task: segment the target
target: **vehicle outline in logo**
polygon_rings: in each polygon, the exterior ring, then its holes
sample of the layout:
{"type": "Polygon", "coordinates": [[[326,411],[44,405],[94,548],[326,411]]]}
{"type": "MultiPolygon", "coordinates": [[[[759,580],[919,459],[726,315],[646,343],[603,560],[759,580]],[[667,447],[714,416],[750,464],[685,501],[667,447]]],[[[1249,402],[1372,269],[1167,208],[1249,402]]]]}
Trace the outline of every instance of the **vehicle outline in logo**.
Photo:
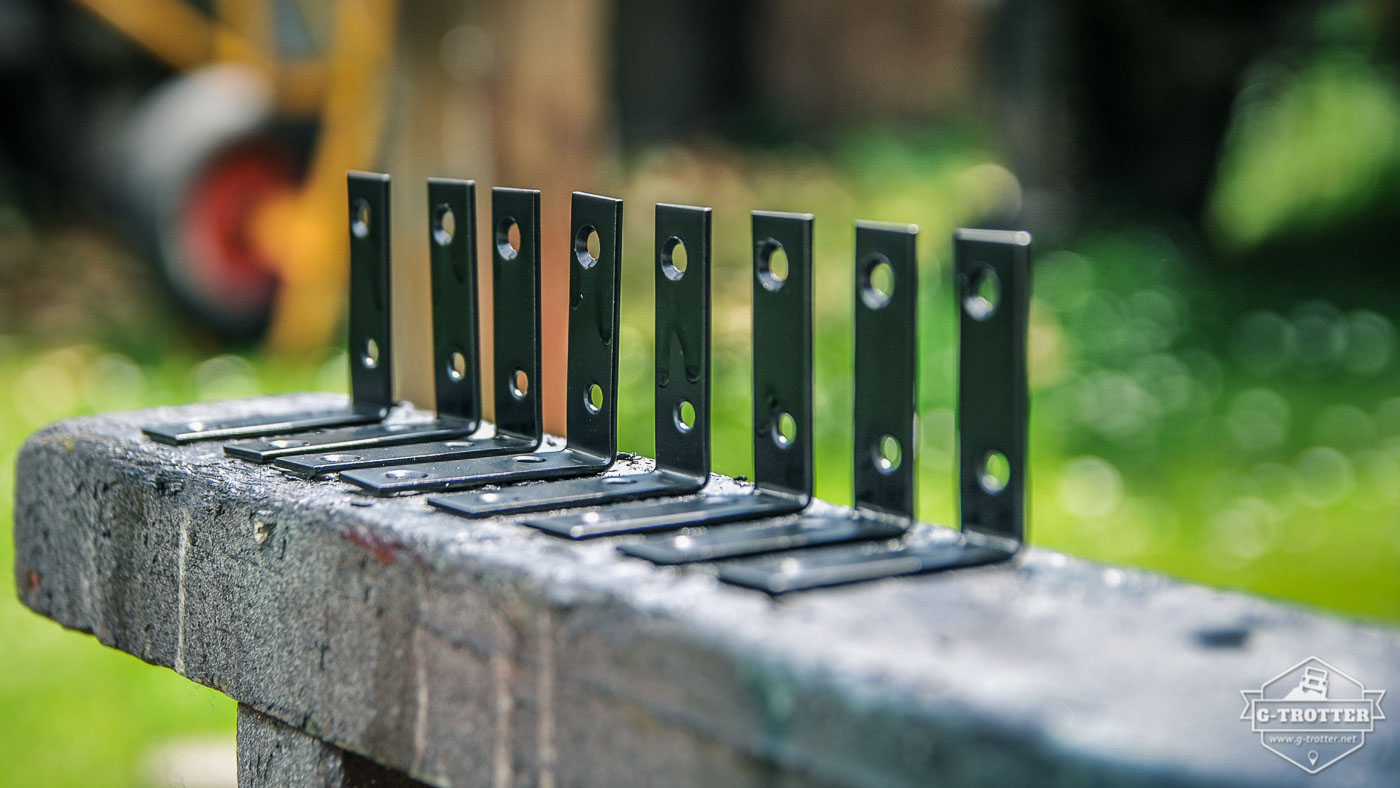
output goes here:
{"type": "Polygon", "coordinates": [[[1387,719],[1380,705],[1386,690],[1369,690],[1358,680],[1317,657],[1308,657],[1268,680],[1257,690],[1241,690],[1246,705],[1239,719],[1251,721],[1251,730],[1259,735],[1262,746],[1310,774],[1316,774],[1365,745],[1366,734],[1374,732],[1375,723],[1387,719]]]}

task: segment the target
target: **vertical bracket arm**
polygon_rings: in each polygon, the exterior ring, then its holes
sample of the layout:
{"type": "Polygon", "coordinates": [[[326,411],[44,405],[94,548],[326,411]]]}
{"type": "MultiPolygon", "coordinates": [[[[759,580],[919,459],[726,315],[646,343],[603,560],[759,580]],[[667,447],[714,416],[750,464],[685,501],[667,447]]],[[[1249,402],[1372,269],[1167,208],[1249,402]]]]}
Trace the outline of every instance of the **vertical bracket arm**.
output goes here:
{"type": "Polygon", "coordinates": [[[459,419],[473,430],[481,420],[480,346],[478,321],[475,182],[431,177],[428,181],[430,266],[433,338],[433,356],[436,408],[439,418],[459,419]]]}
{"type": "Polygon", "coordinates": [[[393,362],[390,315],[391,293],[390,258],[390,184],[388,175],[353,172],[347,176],[350,217],[350,257],[349,356],[351,360],[351,391],[353,407],[357,410],[384,412],[393,405],[393,362]]]}
{"type": "Polygon", "coordinates": [[[955,265],[959,342],[958,406],[959,520],[964,531],[1025,541],[1029,399],[1027,373],[1028,318],[1030,287],[1030,235],[1025,232],[974,230],[959,230],[955,237],[955,265]]]}
{"type": "Polygon", "coordinates": [[[813,483],[812,387],[812,257],[813,215],[754,211],[751,218],[754,245],[753,312],[753,450],[756,487],[763,491],[795,498],[804,506],[811,501],[813,483]],[[774,264],[785,257],[786,271],[774,264]]]}
{"type": "Polygon", "coordinates": [[[497,187],[492,190],[492,225],[494,358],[493,363],[497,432],[539,440],[542,434],[540,339],[540,270],[539,237],[540,193],[536,190],[497,187]]]}
{"type": "Polygon", "coordinates": [[[711,208],[660,204],[656,205],[655,338],[656,367],[655,412],[655,436],[658,470],[705,481],[710,473],[710,326],[711,322],[710,269],[711,208]]]}
{"type": "Polygon", "coordinates": [[[912,521],[915,514],[917,368],[917,269],[915,247],[918,227],[859,222],[856,231],[854,445],[854,487],[856,508],[912,521]]]}
{"type": "Polygon", "coordinates": [[[618,366],[619,298],[622,252],[622,199],[576,192],[572,196],[571,225],[569,319],[569,352],[566,391],[569,448],[597,458],[600,462],[611,464],[616,455],[618,366]],[[596,237],[596,258],[590,250],[590,241],[596,237]]]}

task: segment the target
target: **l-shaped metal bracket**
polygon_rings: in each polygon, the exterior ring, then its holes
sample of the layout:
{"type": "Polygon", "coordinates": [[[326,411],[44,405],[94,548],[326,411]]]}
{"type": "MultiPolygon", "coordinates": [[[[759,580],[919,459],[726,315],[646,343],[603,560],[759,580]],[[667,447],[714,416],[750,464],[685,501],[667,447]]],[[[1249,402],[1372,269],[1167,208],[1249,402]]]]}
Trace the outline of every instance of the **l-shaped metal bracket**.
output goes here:
{"type": "Polygon", "coordinates": [[[563,536],[583,538],[633,532],[670,530],[785,515],[803,510],[812,498],[812,215],[758,212],[752,212],[753,256],[753,440],[755,490],[745,495],[705,495],[692,499],[620,503],[601,509],[525,519],[523,524],[563,536]]]}
{"type": "Polygon", "coordinates": [[[347,175],[350,245],[349,355],[351,370],[351,401],[348,407],[268,416],[256,416],[156,425],[141,428],[144,434],[159,442],[176,445],[205,440],[243,438],[294,433],[381,421],[393,406],[393,393],[390,310],[390,261],[389,176],[381,174],[351,172],[347,175]]]}
{"type": "MultiPolygon", "coordinates": [[[[292,437],[241,441],[225,445],[225,454],[263,464],[281,457],[296,457],[318,463],[317,471],[324,473],[357,457],[343,451],[432,440],[455,440],[472,435],[480,421],[477,303],[476,298],[475,207],[474,182],[430,178],[428,185],[429,214],[428,241],[430,254],[436,407],[436,417],[430,421],[387,423],[305,433],[292,437]]],[[[289,470],[306,476],[300,463],[296,463],[289,470]]]]}
{"type": "MultiPolygon", "coordinates": [[[[959,421],[959,501],[961,532],[912,523],[901,539],[875,544],[767,555],[760,558],[719,563],[718,573],[721,580],[774,594],[885,577],[982,565],[1007,560],[1016,554],[1024,540],[1027,455],[1028,390],[1026,364],[1030,283],[1030,236],[1025,232],[962,230],[955,235],[955,269],[959,339],[958,417],[959,421]]],[[[857,480],[860,484],[860,432],[857,428],[857,480]]],[[[878,472],[883,454],[872,455],[878,472]]]]}
{"type": "Polygon", "coordinates": [[[570,258],[569,347],[568,372],[568,443],[562,450],[424,463],[344,473],[344,479],[379,494],[451,489],[489,484],[501,484],[602,473],[616,458],[616,403],[621,257],[622,200],[578,192],[573,194],[570,258]],[[596,236],[598,252],[590,252],[590,241],[596,236]]]}
{"type": "MultiPolygon", "coordinates": [[[[656,206],[656,419],[657,467],[648,473],[562,480],[429,498],[429,504],[464,516],[477,517],[582,506],[642,498],[682,495],[698,492],[708,480],[710,461],[709,429],[710,246],[711,210],[704,208],[660,204],[656,206]]],[[[458,480],[456,484],[470,486],[492,483],[494,479],[477,477],[473,480],[458,480]]],[[[584,392],[570,391],[570,398],[584,397],[584,392]]],[[[536,462],[543,464],[546,453],[539,453],[536,462]]]]}
{"type": "Polygon", "coordinates": [[[855,467],[855,510],[847,515],[824,514],[808,515],[792,520],[735,525],[685,533],[621,546],[625,553],[666,565],[754,555],[785,549],[890,538],[902,534],[914,513],[914,429],[917,398],[917,270],[915,252],[917,227],[858,222],[856,240],[854,463],[855,467]]]}
{"type": "Polygon", "coordinates": [[[480,419],[479,339],[477,330],[475,189],[472,181],[429,179],[429,247],[431,251],[434,361],[438,419],[421,425],[383,425],[384,430],[399,430],[399,434],[343,443],[304,445],[274,454],[255,446],[263,455],[277,457],[276,466],[295,475],[309,478],[358,469],[533,451],[538,446],[543,432],[538,409],[527,389],[538,376],[539,340],[531,341],[538,316],[538,192],[532,190],[492,189],[492,226],[505,228],[504,244],[493,243],[494,283],[494,357],[510,363],[497,364],[497,381],[493,390],[498,423],[495,435],[473,436],[480,419]],[[526,380],[523,405],[515,382],[516,369],[526,380]],[[519,248],[511,247],[509,227],[513,224],[519,232],[519,248]],[[510,373],[504,382],[499,376],[502,366],[510,373]]]}

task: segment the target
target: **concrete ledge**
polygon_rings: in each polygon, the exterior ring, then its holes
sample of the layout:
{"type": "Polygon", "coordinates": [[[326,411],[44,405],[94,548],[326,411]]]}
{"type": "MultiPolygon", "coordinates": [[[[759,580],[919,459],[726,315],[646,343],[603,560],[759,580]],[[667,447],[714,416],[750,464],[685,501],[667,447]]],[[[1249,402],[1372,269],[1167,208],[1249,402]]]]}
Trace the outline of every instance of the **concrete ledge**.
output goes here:
{"type": "Polygon", "coordinates": [[[241,788],[304,786],[327,788],[414,788],[424,785],[402,774],[329,744],[240,704],[237,713],[238,761],[238,780],[241,788]]]}
{"type": "Polygon", "coordinates": [[[462,785],[667,785],[1188,784],[1400,784],[1400,721],[1380,722],[1364,748],[1314,778],[1264,750],[1241,716],[1241,693],[1313,654],[1377,688],[1400,690],[1400,632],[1035,549],[1004,565],[798,594],[780,600],[721,584],[702,573],[665,569],[617,554],[614,540],[575,544],[502,520],[469,521],[429,509],[423,498],[369,499],[337,481],[310,483],[224,457],[217,443],[168,448],[141,438],[138,427],[156,421],[290,410],[328,402],[324,395],[298,395],[79,419],[50,426],[28,440],[18,459],[15,526],[17,583],[24,604],[64,625],[228,694],[256,712],[429,783],[462,785]]]}

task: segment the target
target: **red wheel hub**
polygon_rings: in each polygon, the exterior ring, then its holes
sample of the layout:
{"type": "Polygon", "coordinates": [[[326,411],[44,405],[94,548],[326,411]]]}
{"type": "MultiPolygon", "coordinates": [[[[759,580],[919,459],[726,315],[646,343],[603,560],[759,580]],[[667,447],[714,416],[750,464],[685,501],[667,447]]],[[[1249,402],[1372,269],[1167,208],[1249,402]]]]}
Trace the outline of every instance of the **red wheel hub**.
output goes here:
{"type": "Polygon", "coordinates": [[[274,266],[254,247],[250,225],[260,205],[270,197],[296,188],[297,170],[290,157],[272,145],[255,143],[233,147],[214,156],[194,179],[180,216],[179,248],[188,267],[186,272],[200,299],[222,311],[243,314],[266,311],[278,283],[274,266]]]}

